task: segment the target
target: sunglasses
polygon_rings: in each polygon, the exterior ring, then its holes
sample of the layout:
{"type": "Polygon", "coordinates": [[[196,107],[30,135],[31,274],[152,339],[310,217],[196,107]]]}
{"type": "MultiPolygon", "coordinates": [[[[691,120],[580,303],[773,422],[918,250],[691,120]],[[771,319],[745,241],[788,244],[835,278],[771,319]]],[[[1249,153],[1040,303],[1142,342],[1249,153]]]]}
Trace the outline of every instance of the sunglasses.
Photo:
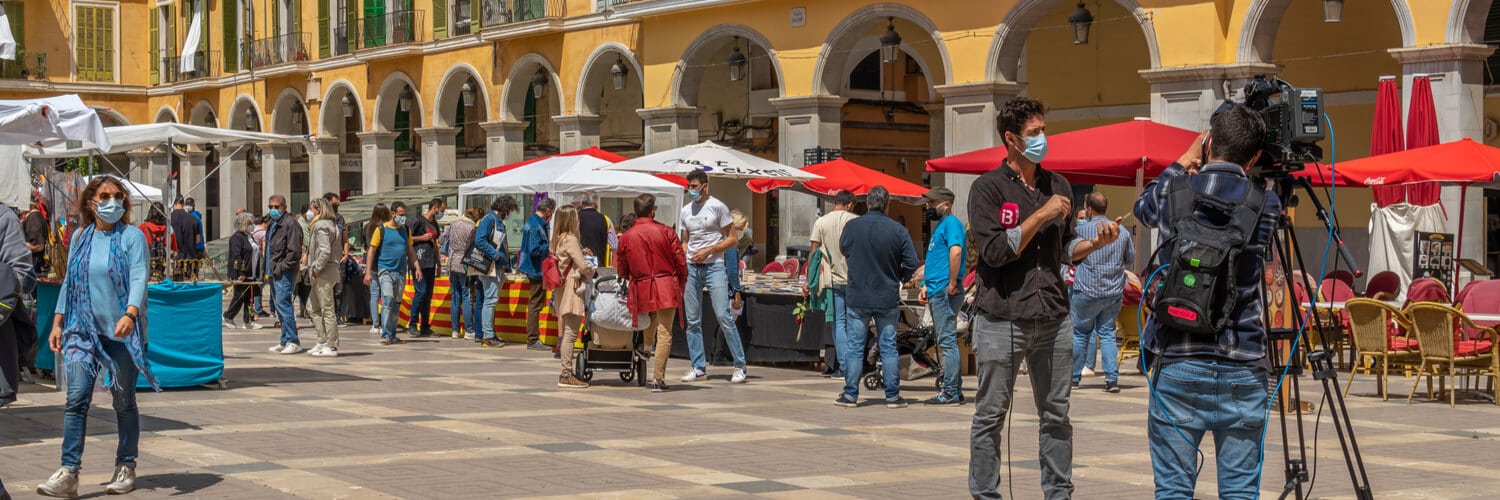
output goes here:
{"type": "Polygon", "coordinates": [[[278,210],[284,208],[280,205],[268,205],[268,209],[274,209],[278,210]]]}
{"type": "Polygon", "coordinates": [[[120,192],[110,193],[98,192],[100,193],[96,193],[95,200],[101,202],[105,202],[112,199],[116,201],[126,201],[128,198],[128,194],[120,192]]]}

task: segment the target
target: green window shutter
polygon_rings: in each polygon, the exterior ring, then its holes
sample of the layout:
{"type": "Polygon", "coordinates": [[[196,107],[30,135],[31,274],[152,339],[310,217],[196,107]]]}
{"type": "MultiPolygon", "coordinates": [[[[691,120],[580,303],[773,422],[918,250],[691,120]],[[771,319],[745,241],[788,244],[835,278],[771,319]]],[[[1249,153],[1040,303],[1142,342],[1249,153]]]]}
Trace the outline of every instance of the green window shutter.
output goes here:
{"type": "Polygon", "coordinates": [[[270,22],[272,25],[271,32],[273,37],[281,35],[280,29],[281,25],[280,18],[281,20],[280,8],[282,0],[271,0],[270,2],[272,7],[271,12],[272,12],[270,22]]]}
{"type": "Polygon", "coordinates": [[[208,9],[209,9],[208,0],[196,0],[198,3],[198,14],[201,20],[202,32],[199,41],[199,50],[205,63],[199,66],[205,67],[210,63],[208,53],[209,49],[210,31],[211,27],[208,9]]]}
{"type": "Polygon", "coordinates": [[[460,98],[455,114],[455,124],[458,128],[455,143],[458,147],[463,147],[467,146],[467,140],[466,136],[467,126],[465,125],[467,117],[465,115],[466,108],[460,98]]]}
{"type": "Polygon", "coordinates": [[[237,34],[238,18],[237,9],[237,0],[222,0],[221,9],[221,14],[223,21],[223,45],[222,56],[225,72],[232,73],[238,71],[239,40],[237,34]]]}
{"type": "Polygon", "coordinates": [[[303,24],[302,15],[303,11],[302,4],[302,0],[292,0],[292,11],[290,19],[291,33],[303,33],[303,24]]]}
{"type": "Polygon", "coordinates": [[[447,24],[447,0],[432,0],[433,39],[436,40],[446,38],[448,29],[447,24]]]}
{"type": "Polygon", "coordinates": [[[150,80],[151,85],[159,85],[160,77],[159,73],[160,61],[160,49],[159,44],[160,27],[159,10],[155,8],[151,8],[149,15],[149,48],[148,61],[150,80]]]}
{"type": "Polygon", "coordinates": [[[481,14],[482,13],[481,6],[483,0],[470,0],[470,18],[470,34],[477,33],[483,26],[481,14]]]}
{"type": "Polygon", "coordinates": [[[21,62],[21,53],[24,49],[25,45],[24,3],[17,1],[11,1],[3,3],[5,11],[11,30],[17,45],[17,62],[21,62]]]}
{"type": "Polygon", "coordinates": [[[394,141],[394,149],[397,151],[411,151],[411,134],[410,111],[404,111],[397,110],[394,117],[393,124],[398,134],[394,141]]]}
{"type": "Polygon", "coordinates": [[[99,7],[97,15],[100,29],[97,44],[102,50],[99,51],[100,55],[101,81],[114,81],[114,24],[113,19],[114,9],[99,7]]]}
{"type": "Polygon", "coordinates": [[[329,0],[318,0],[318,30],[319,58],[328,58],[331,54],[331,42],[330,37],[331,29],[329,0]]]}
{"type": "Polygon", "coordinates": [[[167,46],[164,51],[168,52],[163,57],[172,57],[176,55],[179,49],[177,45],[178,41],[176,26],[176,10],[175,5],[166,5],[167,33],[167,46]]]}
{"type": "Polygon", "coordinates": [[[537,112],[535,95],[532,89],[532,85],[526,85],[527,93],[523,108],[523,118],[528,124],[524,130],[523,135],[523,141],[526,143],[535,143],[537,139],[537,121],[536,116],[537,112]]]}

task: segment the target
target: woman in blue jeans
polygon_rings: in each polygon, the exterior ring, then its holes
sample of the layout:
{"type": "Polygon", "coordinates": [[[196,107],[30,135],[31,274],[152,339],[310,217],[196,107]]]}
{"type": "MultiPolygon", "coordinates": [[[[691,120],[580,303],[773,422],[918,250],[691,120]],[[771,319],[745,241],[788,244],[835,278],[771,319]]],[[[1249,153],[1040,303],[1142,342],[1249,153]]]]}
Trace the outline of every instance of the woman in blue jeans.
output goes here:
{"type": "MultiPolygon", "coordinates": [[[[380,303],[380,290],[378,284],[368,284],[369,288],[369,309],[372,327],[371,325],[370,334],[382,334],[382,319],[383,315],[379,307],[380,303]]],[[[384,222],[390,218],[389,208],[384,203],[377,203],[372,209],[372,217],[364,226],[364,241],[368,243],[372,239],[375,232],[379,231],[384,222]]]]}
{"type": "Polygon", "coordinates": [[[160,389],[147,363],[146,324],[144,313],[149,253],[144,234],[129,223],[129,197],[122,183],[113,177],[97,176],[84,189],[78,209],[82,227],[72,237],[65,280],[60,293],[49,338],[50,348],[63,358],[67,393],[64,417],[61,468],[36,490],[41,495],[70,498],[77,496],[78,477],[87,429],[87,418],[96,382],[107,386],[112,396],[119,437],[114,474],[105,491],[110,494],[124,494],[133,490],[140,429],[135,389],[139,373],[155,389],[160,389]]]}

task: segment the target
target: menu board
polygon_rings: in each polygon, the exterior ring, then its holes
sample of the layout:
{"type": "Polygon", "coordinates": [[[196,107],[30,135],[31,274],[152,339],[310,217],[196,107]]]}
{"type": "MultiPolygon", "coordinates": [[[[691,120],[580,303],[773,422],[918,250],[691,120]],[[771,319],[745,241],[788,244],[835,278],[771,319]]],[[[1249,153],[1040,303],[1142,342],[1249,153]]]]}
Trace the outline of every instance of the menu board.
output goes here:
{"type": "Polygon", "coordinates": [[[1453,233],[1433,233],[1416,231],[1415,245],[1412,278],[1434,278],[1448,285],[1452,284],[1455,261],[1455,239],[1453,233]]]}

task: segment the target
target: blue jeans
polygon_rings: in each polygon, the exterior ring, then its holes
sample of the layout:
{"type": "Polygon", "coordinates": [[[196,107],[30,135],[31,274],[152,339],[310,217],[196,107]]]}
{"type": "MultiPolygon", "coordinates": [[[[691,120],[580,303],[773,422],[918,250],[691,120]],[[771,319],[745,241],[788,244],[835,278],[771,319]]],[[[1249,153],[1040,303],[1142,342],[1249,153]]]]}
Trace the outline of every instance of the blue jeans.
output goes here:
{"type": "Polygon", "coordinates": [[[684,295],[684,311],[687,325],[685,332],[688,343],[692,367],[697,370],[704,370],[706,366],[706,358],[702,333],[702,299],[704,286],[708,287],[712,306],[731,354],[736,368],[745,368],[746,364],[743,344],[737,330],[735,322],[730,312],[730,301],[725,264],[721,262],[709,264],[689,264],[688,269],[689,273],[684,295]]]}
{"type": "Polygon", "coordinates": [[[383,314],[379,308],[380,294],[380,287],[378,277],[370,282],[369,291],[369,309],[372,326],[376,329],[381,329],[382,325],[383,314]]]}
{"type": "Polygon", "coordinates": [[[851,327],[847,335],[843,357],[848,363],[844,368],[845,378],[844,395],[850,399],[858,399],[865,358],[867,325],[873,320],[876,324],[877,338],[881,359],[886,399],[898,398],[900,390],[899,383],[900,365],[896,339],[899,310],[895,308],[884,310],[848,307],[846,317],[847,326],[851,327]]]}
{"type": "MultiPolygon", "coordinates": [[[[494,328],[494,311],[498,302],[501,285],[500,279],[493,276],[480,276],[478,279],[482,289],[482,304],[477,310],[476,320],[479,327],[477,334],[479,339],[496,339],[494,328]]],[[[476,297],[476,302],[480,301],[481,297],[476,297]]]]}
{"type": "Polygon", "coordinates": [[[450,328],[461,335],[465,328],[472,330],[473,326],[465,315],[465,311],[473,308],[468,302],[467,277],[465,273],[452,271],[448,272],[450,295],[450,328]]]}
{"type": "Polygon", "coordinates": [[[1123,299],[1118,296],[1101,298],[1091,297],[1075,292],[1070,297],[1070,313],[1073,326],[1073,349],[1072,380],[1076,385],[1081,379],[1081,371],[1086,363],[1093,360],[1093,350],[1089,348],[1092,339],[1097,333],[1099,349],[1102,353],[1102,367],[1106,381],[1115,382],[1118,378],[1118,347],[1115,340],[1116,325],[1123,299]]]}
{"type": "Polygon", "coordinates": [[[384,305],[381,312],[382,338],[395,340],[400,300],[405,284],[405,272],[381,270],[378,277],[379,282],[378,287],[381,299],[384,305]]]}
{"type": "Polygon", "coordinates": [[[297,318],[293,308],[293,298],[295,294],[295,288],[296,272],[287,271],[274,276],[272,282],[273,304],[281,325],[280,344],[295,344],[299,342],[296,322],[297,318]]]}
{"type": "MultiPolygon", "coordinates": [[[[116,372],[126,387],[123,391],[110,388],[113,400],[113,408],[116,415],[119,438],[116,456],[116,465],[134,465],[138,454],[140,420],[136,400],[136,389],[137,371],[125,343],[97,338],[116,365],[116,372]]],[[[65,408],[61,465],[75,471],[79,469],[84,450],[88,415],[93,396],[93,389],[100,370],[90,370],[88,366],[78,363],[66,363],[67,397],[65,408]]]]}
{"type": "Polygon", "coordinates": [[[834,372],[846,370],[847,364],[844,352],[844,347],[848,341],[849,324],[847,318],[847,309],[845,303],[847,285],[833,285],[831,289],[833,300],[833,312],[834,322],[833,326],[834,342],[834,350],[836,354],[836,364],[834,368],[834,372]]]}
{"type": "Polygon", "coordinates": [[[420,332],[430,331],[431,301],[435,286],[436,268],[422,268],[422,279],[415,280],[414,287],[414,297],[412,302],[409,325],[410,329],[420,332]]]}
{"type": "Polygon", "coordinates": [[[1198,458],[1196,450],[1206,432],[1214,435],[1219,499],[1256,499],[1261,467],[1261,441],[1268,401],[1267,375],[1264,369],[1237,362],[1197,359],[1165,360],[1157,371],[1152,384],[1153,396],[1149,402],[1148,438],[1158,499],[1194,498],[1198,458]]]}
{"type": "Polygon", "coordinates": [[[941,394],[951,396],[961,396],[960,360],[957,339],[957,316],[963,303],[963,292],[947,296],[941,291],[936,294],[929,294],[928,298],[933,324],[936,331],[939,351],[941,356],[942,375],[941,394]]]}

